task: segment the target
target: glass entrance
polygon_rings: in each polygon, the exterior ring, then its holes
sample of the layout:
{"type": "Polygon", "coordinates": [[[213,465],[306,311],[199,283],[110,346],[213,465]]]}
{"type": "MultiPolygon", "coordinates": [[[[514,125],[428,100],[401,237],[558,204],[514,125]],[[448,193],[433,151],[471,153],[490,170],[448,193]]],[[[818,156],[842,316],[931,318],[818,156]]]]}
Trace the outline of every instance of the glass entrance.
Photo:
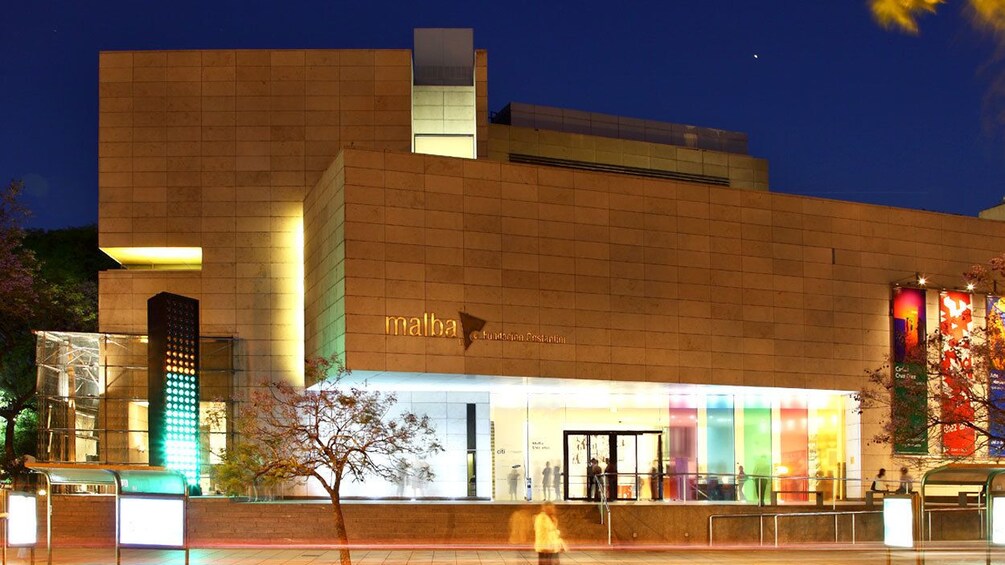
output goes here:
{"type": "Polygon", "coordinates": [[[662,499],[662,433],[657,431],[565,431],[564,436],[564,467],[566,471],[563,482],[565,499],[600,501],[602,491],[608,500],[662,499]]]}

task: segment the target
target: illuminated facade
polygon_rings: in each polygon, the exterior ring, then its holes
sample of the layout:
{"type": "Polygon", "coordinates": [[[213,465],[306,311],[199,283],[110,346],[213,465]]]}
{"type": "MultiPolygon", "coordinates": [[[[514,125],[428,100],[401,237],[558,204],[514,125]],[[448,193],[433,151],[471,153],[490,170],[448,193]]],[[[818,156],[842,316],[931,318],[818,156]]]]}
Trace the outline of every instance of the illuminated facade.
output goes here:
{"type": "Polygon", "coordinates": [[[401,405],[431,416],[447,449],[434,460],[413,462],[436,470],[436,482],[421,485],[405,475],[396,483],[351,484],[343,494],[362,496],[524,498],[529,477],[532,497],[586,498],[585,469],[590,458],[613,460],[619,498],[710,498],[753,497],[752,484],[736,485],[735,473],[787,475],[784,490],[819,490],[854,495],[859,485],[830,479],[870,476],[890,459],[890,448],[863,442],[877,431],[878,415],[859,415],[851,395],[864,385],[864,370],[881,366],[891,353],[890,285],[922,271],[936,285],[955,286],[966,267],[1005,247],[1005,223],[768,192],[767,162],[748,155],[744,134],[513,103],[489,120],[486,53],[474,50],[469,30],[418,30],[414,50],[339,50],[106,52],[100,56],[100,245],[127,268],[100,274],[100,331],[126,335],[146,332],[146,299],[165,291],[199,299],[201,334],[234,337],[235,398],[264,377],[303,385],[304,356],[342,354],[355,379],[398,393],[401,405]],[[660,475],[703,477],[694,481],[649,478],[654,461],[660,475]]]}

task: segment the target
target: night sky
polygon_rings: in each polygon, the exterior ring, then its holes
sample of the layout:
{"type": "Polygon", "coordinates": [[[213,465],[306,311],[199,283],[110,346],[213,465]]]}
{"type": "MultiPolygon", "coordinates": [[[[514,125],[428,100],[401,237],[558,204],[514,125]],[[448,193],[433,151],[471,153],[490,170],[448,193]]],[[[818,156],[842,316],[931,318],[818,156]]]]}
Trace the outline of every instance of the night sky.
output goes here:
{"type": "Polygon", "coordinates": [[[995,95],[991,85],[1005,74],[1005,65],[995,63],[996,44],[969,25],[955,1],[922,20],[920,37],[881,30],[871,19],[865,1],[755,2],[695,1],[631,2],[402,2],[194,1],[153,2],[141,0],[66,1],[6,2],[0,13],[0,179],[23,178],[27,186],[26,202],[34,211],[32,227],[52,228],[93,223],[97,220],[97,63],[100,50],[272,48],[411,48],[413,27],[474,27],[476,48],[488,49],[490,110],[516,101],[747,132],[752,155],[769,159],[771,190],[971,215],[1005,198],[1005,125],[996,122],[996,111],[1005,108],[1005,92],[995,95]]]}

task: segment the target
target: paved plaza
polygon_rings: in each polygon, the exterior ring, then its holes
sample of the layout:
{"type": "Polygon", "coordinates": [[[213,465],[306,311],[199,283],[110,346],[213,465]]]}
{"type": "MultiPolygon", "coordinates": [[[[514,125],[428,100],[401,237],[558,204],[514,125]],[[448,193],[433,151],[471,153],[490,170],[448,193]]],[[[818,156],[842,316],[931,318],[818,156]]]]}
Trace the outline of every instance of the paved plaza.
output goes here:
{"type": "MultiPolygon", "coordinates": [[[[982,546],[973,543],[962,546],[944,546],[924,551],[888,551],[881,546],[800,548],[791,549],[741,548],[711,550],[703,548],[674,548],[662,550],[574,550],[561,556],[561,563],[565,565],[576,564],[681,564],[698,565],[731,564],[768,565],[780,564],[847,565],[862,564],[917,565],[922,563],[932,565],[974,565],[987,563],[987,556],[982,546]]],[[[476,565],[491,564],[514,565],[537,564],[537,556],[532,551],[497,549],[436,549],[398,550],[374,549],[353,550],[354,565],[476,565]]],[[[260,548],[256,549],[200,549],[191,551],[189,562],[193,565],[309,565],[338,564],[338,551],[327,549],[299,549],[260,548]]],[[[53,555],[53,563],[61,565],[101,565],[115,563],[112,549],[57,549],[53,555]]],[[[121,563],[131,565],[183,565],[185,555],[178,551],[144,550],[123,550],[121,563]]],[[[7,562],[12,565],[29,563],[28,554],[18,555],[18,550],[10,549],[7,562]]],[[[1005,564],[1005,551],[999,549],[992,555],[991,563],[1005,564]]],[[[44,550],[35,555],[35,563],[46,563],[44,550]]]]}

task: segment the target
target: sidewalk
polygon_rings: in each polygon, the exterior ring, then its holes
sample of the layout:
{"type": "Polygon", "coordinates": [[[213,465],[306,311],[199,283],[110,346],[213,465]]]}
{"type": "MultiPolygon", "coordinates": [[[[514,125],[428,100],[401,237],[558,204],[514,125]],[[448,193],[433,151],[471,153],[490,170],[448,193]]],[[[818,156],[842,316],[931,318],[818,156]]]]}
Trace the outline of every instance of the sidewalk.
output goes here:
{"type": "MultiPolygon", "coordinates": [[[[917,553],[912,551],[896,551],[889,553],[882,547],[852,548],[846,546],[841,548],[795,549],[772,549],[746,548],[709,550],[702,547],[647,551],[626,550],[572,551],[561,556],[562,565],[588,564],[623,565],[661,564],[716,565],[720,564],[769,565],[794,563],[824,565],[882,564],[890,557],[892,564],[914,565],[919,562],[917,553]]],[[[352,551],[353,565],[536,565],[538,555],[526,550],[437,549],[403,550],[362,549],[352,551]]],[[[303,565],[338,564],[339,551],[324,549],[269,549],[198,549],[190,551],[190,565],[303,565]]],[[[924,552],[924,563],[931,565],[951,564],[956,565],[985,564],[984,550],[972,546],[956,548],[946,547],[924,552]]],[[[52,563],[62,565],[106,565],[114,563],[114,551],[109,549],[55,549],[52,563]]],[[[122,565],[183,565],[185,555],[179,551],[126,549],[122,551],[122,565]]],[[[28,564],[27,552],[19,558],[17,549],[9,549],[7,562],[12,565],[28,564]]],[[[998,551],[991,562],[1005,564],[1005,552],[998,551]]],[[[35,562],[44,564],[46,556],[44,550],[36,551],[35,562]]]]}

